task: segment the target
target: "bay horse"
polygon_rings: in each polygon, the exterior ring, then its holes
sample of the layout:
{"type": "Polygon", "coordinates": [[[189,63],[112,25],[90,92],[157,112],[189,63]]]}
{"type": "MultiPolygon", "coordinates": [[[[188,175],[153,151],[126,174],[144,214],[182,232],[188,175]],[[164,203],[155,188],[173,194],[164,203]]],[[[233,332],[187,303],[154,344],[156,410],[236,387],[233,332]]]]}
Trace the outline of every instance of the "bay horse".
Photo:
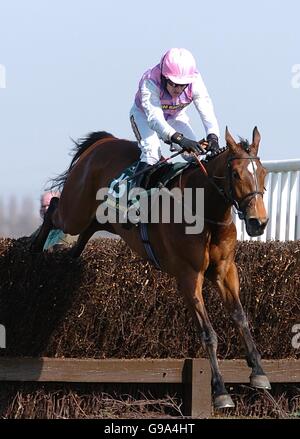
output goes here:
{"type": "MultiPolygon", "coordinates": [[[[264,232],[268,219],[263,200],[264,182],[266,172],[257,155],[260,141],[259,131],[256,126],[253,131],[252,143],[242,139],[237,144],[227,128],[225,133],[226,147],[222,149],[209,160],[202,162],[206,172],[202,172],[198,167],[190,166],[171,182],[170,188],[204,188],[204,228],[200,234],[186,234],[182,223],[171,223],[148,224],[149,240],[162,270],[176,278],[178,288],[197,325],[202,342],[207,351],[211,366],[212,378],[211,383],[214,406],[218,409],[235,406],[225,387],[220,371],[217,358],[217,336],[213,328],[206,310],[202,294],[202,287],[205,276],[217,286],[221,297],[238,330],[245,348],[248,366],[252,369],[249,383],[256,388],[270,389],[270,383],[263,370],[260,356],[250,332],[247,319],[239,298],[240,290],[237,268],[234,260],[237,236],[235,225],[232,220],[232,206],[235,206],[244,222],[249,236],[259,236],[264,232]]],[[[96,218],[96,211],[99,203],[95,197],[99,188],[108,187],[110,182],[126,168],[139,159],[140,151],[136,142],[116,138],[107,132],[91,133],[91,135],[79,143],[69,169],[56,180],[63,185],[61,197],[52,199],[39,233],[32,244],[32,251],[41,251],[50,229],[57,228],[68,234],[79,235],[77,243],[72,250],[72,257],[79,257],[90,237],[98,230],[104,230],[120,235],[132,249],[144,258],[148,257],[137,227],[125,229],[122,224],[100,224],[96,218]]]]}

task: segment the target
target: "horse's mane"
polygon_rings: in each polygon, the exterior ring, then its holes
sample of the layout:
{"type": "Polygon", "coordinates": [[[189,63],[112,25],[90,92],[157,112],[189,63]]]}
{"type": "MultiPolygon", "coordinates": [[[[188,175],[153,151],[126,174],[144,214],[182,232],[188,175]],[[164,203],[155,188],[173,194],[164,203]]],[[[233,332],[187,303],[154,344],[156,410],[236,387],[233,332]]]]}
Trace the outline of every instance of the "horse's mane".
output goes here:
{"type": "Polygon", "coordinates": [[[53,179],[50,180],[50,184],[49,189],[52,190],[56,190],[61,191],[70,172],[73,168],[77,162],[80,156],[90,147],[98,141],[105,138],[110,137],[114,137],[113,135],[105,131],[98,132],[93,132],[89,133],[86,137],[78,139],[77,141],[71,139],[75,145],[70,152],[74,154],[70,165],[68,169],[53,179]]]}
{"type": "Polygon", "coordinates": [[[207,163],[211,161],[227,150],[229,148],[226,146],[220,148],[212,154],[208,154],[204,160],[202,161],[205,163],[207,163]]]}
{"type": "MultiPolygon", "coordinates": [[[[220,148],[212,154],[207,155],[204,161],[204,163],[207,163],[214,159],[227,150],[228,150],[228,146],[226,146],[220,148]]],[[[240,137],[239,136],[240,144],[239,142],[240,146],[244,149],[244,151],[249,153],[250,151],[250,145],[248,140],[244,138],[240,137]]]]}

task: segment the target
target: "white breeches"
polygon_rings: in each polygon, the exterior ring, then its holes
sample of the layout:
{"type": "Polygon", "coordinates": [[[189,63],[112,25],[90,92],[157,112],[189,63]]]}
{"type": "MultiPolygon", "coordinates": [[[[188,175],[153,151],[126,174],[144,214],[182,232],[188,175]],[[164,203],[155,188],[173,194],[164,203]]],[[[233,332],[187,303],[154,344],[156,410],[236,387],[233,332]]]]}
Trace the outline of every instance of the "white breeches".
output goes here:
{"type": "MultiPolygon", "coordinates": [[[[132,128],[141,150],[141,155],[140,160],[149,164],[149,165],[153,165],[158,162],[161,157],[161,147],[160,140],[156,132],[149,127],[145,113],[134,104],[130,112],[130,119],[132,128]]],[[[186,137],[193,140],[197,140],[195,134],[190,126],[188,116],[183,110],[176,118],[168,119],[167,123],[178,132],[183,134],[186,137]]],[[[178,145],[172,144],[173,149],[178,150],[182,149],[178,145]]],[[[183,153],[182,157],[187,160],[190,160],[183,153]]]]}

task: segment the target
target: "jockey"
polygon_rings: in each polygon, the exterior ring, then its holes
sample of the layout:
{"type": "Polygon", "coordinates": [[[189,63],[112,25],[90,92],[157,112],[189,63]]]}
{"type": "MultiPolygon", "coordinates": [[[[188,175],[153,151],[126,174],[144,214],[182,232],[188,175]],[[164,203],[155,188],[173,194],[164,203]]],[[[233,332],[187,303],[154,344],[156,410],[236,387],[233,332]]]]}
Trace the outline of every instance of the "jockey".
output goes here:
{"type": "MultiPolygon", "coordinates": [[[[147,165],[153,165],[158,162],[161,156],[160,139],[169,144],[178,144],[184,151],[200,153],[199,144],[189,122],[185,109],[193,101],[204,125],[209,146],[207,150],[216,151],[219,147],[219,128],[212,103],[202,78],[196,67],[194,56],[188,50],[181,48],[172,48],[164,54],[159,64],[144,73],[140,81],[138,90],[135,97],[135,101],[130,112],[130,121],[141,151],[140,160],[136,168],[135,173],[142,171],[147,165]]],[[[135,186],[140,186],[143,177],[143,173],[136,177],[135,186]]]]}

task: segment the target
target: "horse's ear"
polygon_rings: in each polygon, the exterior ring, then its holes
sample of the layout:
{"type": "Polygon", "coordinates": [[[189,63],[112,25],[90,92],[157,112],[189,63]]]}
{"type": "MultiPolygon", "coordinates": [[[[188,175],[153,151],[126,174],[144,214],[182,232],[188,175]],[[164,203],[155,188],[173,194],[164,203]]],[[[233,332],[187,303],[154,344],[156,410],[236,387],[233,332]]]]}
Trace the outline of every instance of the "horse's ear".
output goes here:
{"type": "Polygon", "coordinates": [[[258,151],[259,145],[261,138],[260,134],[256,126],[255,127],[253,130],[253,135],[251,148],[254,152],[256,156],[258,151]]]}
{"type": "Polygon", "coordinates": [[[229,131],[227,125],[226,127],[225,134],[225,138],[227,146],[234,152],[236,152],[238,148],[236,143],[229,131]]]}

